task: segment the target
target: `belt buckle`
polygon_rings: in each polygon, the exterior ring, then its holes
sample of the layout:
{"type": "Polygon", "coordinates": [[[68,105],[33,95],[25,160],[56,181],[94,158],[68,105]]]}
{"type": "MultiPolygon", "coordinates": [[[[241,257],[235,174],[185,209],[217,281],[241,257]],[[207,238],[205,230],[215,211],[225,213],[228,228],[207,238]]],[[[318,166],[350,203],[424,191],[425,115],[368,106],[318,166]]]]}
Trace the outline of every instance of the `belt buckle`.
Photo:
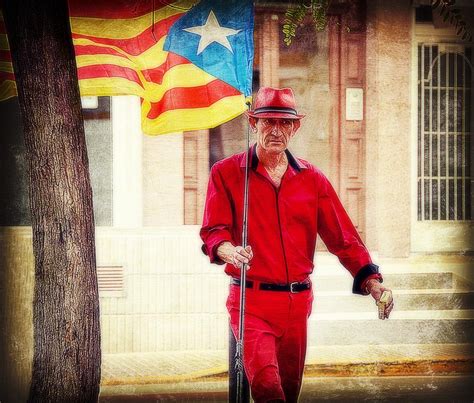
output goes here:
{"type": "Polygon", "coordinates": [[[299,284],[298,282],[294,282],[289,284],[290,286],[290,292],[293,293],[298,293],[298,291],[294,290],[294,288],[293,287],[299,284]]]}

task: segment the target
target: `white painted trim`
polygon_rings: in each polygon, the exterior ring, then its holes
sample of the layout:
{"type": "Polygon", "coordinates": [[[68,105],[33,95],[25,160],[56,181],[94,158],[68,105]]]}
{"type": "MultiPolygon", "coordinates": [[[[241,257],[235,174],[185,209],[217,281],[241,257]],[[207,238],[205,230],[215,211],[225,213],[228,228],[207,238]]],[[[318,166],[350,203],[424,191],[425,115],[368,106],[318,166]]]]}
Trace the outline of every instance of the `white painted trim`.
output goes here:
{"type": "Polygon", "coordinates": [[[436,43],[441,40],[444,42],[469,43],[467,41],[463,41],[457,36],[454,28],[441,28],[437,29],[430,23],[423,23],[415,24],[414,30],[416,39],[425,43],[436,43]]]}
{"type": "Polygon", "coordinates": [[[128,227],[133,228],[142,226],[142,140],[140,104],[139,98],[134,96],[115,96],[111,98],[112,108],[111,113],[113,137],[113,227],[128,227]]]}
{"type": "Polygon", "coordinates": [[[411,156],[411,195],[410,200],[411,210],[411,215],[410,236],[411,234],[410,246],[411,252],[416,251],[417,247],[415,247],[417,240],[417,236],[415,228],[417,223],[417,171],[418,167],[417,154],[417,137],[418,115],[417,111],[418,107],[418,101],[417,90],[418,84],[417,80],[418,60],[417,50],[418,44],[418,39],[416,32],[415,10],[413,8],[412,29],[413,34],[412,37],[412,56],[411,79],[411,140],[410,144],[411,156]]]}

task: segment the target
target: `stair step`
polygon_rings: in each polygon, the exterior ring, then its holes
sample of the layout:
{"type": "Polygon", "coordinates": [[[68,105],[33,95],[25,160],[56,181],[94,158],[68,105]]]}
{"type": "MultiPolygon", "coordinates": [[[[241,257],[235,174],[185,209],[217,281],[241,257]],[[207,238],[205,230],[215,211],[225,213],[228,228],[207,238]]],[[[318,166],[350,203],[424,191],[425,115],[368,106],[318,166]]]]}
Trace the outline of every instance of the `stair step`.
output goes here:
{"type": "Polygon", "coordinates": [[[412,344],[370,345],[365,344],[344,346],[320,346],[308,348],[305,369],[305,376],[352,376],[392,376],[423,375],[463,373],[471,373],[474,368],[474,344],[452,344],[412,344]]]}
{"type": "Polygon", "coordinates": [[[444,360],[459,360],[465,358],[474,359],[474,344],[467,343],[463,344],[447,343],[445,344],[404,344],[374,345],[366,344],[346,346],[342,345],[316,346],[308,348],[307,353],[306,364],[310,365],[321,364],[337,364],[387,362],[410,362],[420,360],[431,360],[435,361],[444,360]]]}
{"type": "MultiPolygon", "coordinates": [[[[393,290],[400,289],[464,289],[469,288],[474,289],[471,285],[451,272],[423,272],[421,273],[383,273],[384,280],[384,284],[393,290]]],[[[346,272],[339,269],[340,274],[336,272],[332,275],[319,273],[315,272],[312,276],[313,286],[314,290],[329,291],[337,291],[342,290],[352,291],[353,278],[346,272]]]]}
{"type": "Polygon", "coordinates": [[[374,312],[357,312],[315,313],[309,319],[308,339],[309,345],[334,345],[371,344],[387,344],[468,343],[474,339],[474,310],[441,310],[393,311],[389,320],[379,320],[374,308],[374,312]]]}
{"type": "MultiPolygon", "coordinates": [[[[399,290],[395,289],[393,292],[396,310],[401,311],[424,310],[443,310],[466,309],[474,309],[474,291],[465,290],[439,289],[421,289],[399,290]]],[[[375,305],[373,298],[353,294],[347,291],[315,291],[315,297],[313,305],[313,312],[338,312],[345,311],[349,312],[374,311],[375,305]]]]}

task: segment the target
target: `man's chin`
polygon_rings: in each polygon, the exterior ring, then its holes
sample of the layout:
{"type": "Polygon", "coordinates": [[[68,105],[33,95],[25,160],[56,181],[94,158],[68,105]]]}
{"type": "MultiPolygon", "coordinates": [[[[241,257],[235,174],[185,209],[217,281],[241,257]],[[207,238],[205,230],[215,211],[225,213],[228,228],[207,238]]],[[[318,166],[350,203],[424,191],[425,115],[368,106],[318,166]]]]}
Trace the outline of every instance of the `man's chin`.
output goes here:
{"type": "Polygon", "coordinates": [[[266,150],[270,152],[281,152],[285,150],[286,149],[286,145],[284,143],[280,142],[269,142],[266,146],[266,150]]]}

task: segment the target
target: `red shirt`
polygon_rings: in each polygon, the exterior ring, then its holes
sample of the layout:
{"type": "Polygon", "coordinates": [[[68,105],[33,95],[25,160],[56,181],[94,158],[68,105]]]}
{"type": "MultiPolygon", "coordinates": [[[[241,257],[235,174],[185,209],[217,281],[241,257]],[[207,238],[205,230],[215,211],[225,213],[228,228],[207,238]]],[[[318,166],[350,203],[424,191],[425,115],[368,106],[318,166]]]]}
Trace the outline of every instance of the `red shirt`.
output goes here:
{"type": "MultiPolygon", "coordinates": [[[[377,278],[382,279],[367,250],[329,181],[321,171],[306,161],[294,158],[287,149],[288,167],[282,178],[280,188],[276,187],[258,158],[253,145],[250,151],[248,229],[248,244],[252,246],[254,256],[247,274],[248,279],[267,283],[286,284],[297,281],[303,281],[312,273],[317,234],[319,233],[330,252],[338,256],[341,263],[354,277],[353,292],[363,294],[362,287],[369,278],[377,278]]],[[[211,263],[223,264],[216,252],[219,245],[226,240],[235,245],[241,245],[242,233],[243,196],[246,156],[244,152],[219,161],[211,169],[203,220],[200,235],[204,243],[202,249],[205,254],[209,255],[211,263]]],[[[239,269],[228,263],[224,271],[229,275],[237,278],[240,276],[239,269]]]]}

